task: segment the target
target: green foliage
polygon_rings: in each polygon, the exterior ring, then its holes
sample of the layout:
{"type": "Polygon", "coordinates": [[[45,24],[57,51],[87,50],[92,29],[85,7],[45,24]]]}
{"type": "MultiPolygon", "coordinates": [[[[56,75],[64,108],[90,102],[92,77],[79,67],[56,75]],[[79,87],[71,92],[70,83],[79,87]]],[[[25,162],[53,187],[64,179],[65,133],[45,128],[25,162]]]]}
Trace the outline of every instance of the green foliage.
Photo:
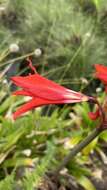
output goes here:
{"type": "Polygon", "coordinates": [[[14,187],[14,173],[12,173],[12,174],[7,176],[4,180],[0,181],[0,190],[4,189],[7,190],[12,190],[14,187]]]}
{"type": "MultiPolygon", "coordinates": [[[[6,84],[8,88],[2,88],[1,93],[1,97],[2,101],[0,115],[0,173],[1,173],[0,177],[1,181],[0,182],[1,188],[4,186],[6,190],[13,189],[17,186],[25,190],[29,189],[33,190],[33,187],[39,188],[38,187],[45,178],[46,172],[50,170],[54,170],[60,163],[60,161],[69,151],[74,146],[85,138],[97,124],[97,122],[93,122],[89,119],[88,114],[91,110],[88,103],[79,104],[73,106],[56,109],[52,112],[51,116],[41,114],[42,110],[41,108],[29,113],[14,122],[11,117],[13,110],[14,110],[23,103],[27,99],[18,97],[11,96],[8,98],[10,91],[9,90],[10,86],[6,84]],[[22,170],[19,172],[17,171],[22,170]]],[[[90,168],[86,164],[91,162],[90,155],[94,154],[94,150],[101,153],[101,147],[99,142],[99,138],[97,138],[92,142],[72,161],[67,166],[69,174],[75,177],[76,183],[81,185],[87,190],[91,187],[91,189],[95,189],[92,183],[88,178],[92,173],[90,168]]],[[[100,139],[106,138],[103,133],[100,139]]],[[[104,98],[104,95],[101,95],[101,102],[104,98]]],[[[93,107],[93,112],[95,109],[93,107]]]]}
{"type": "Polygon", "coordinates": [[[25,173],[25,178],[23,182],[23,189],[28,190],[32,190],[33,188],[37,188],[39,186],[41,181],[47,170],[47,168],[48,170],[51,162],[52,162],[55,151],[55,149],[53,145],[49,143],[48,142],[48,147],[47,149],[46,156],[42,159],[40,164],[35,167],[34,172],[33,170],[30,174],[28,170],[26,174],[25,173]]]}
{"type": "MultiPolygon", "coordinates": [[[[0,184],[1,188],[5,182],[5,187],[12,189],[17,186],[21,188],[26,190],[35,187],[37,188],[42,180],[43,180],[47,171],[52,170],[59,165],[60,161],[68,152],[70,147],[72,147],[84,138],[84,135],[88,134],[90,130],[93,126],[92,122],[89,123],[89,119],[87,113],[90,109],[87,104],[77,105],[72,109],[76,111],[71,114],[75,114],[75,117],[71,118],[69,116],[70,109],[66,108],[66,107],[61,110],[59,109],[54,110],[51,116],[45,115],[41,115],[42,109],[38,109],[15,121],[15,123],[10,117],[14,109],[25,101],[25,99],[10,96],[10,98],[6,98],[5,94],[10,93],[8,84],[6,84],[8,88],[2,88],[1,98],[2,100],[0,115],[0,168],[0,172],[3,175],[0,175],[1,180],[0,184]],[[88,122],[89,124],[88,128],[85,128],[85,126],[88,122]],[[19,169],[21,169],[21,173],[17,174],[19,169]],[[26,153],[26,151],[30,152],[29,156],[26,153]],[[83,122],[80,123],[81,118],[83,118],[83,122]],[[30,171],[29,167],[33,168],[30,171]],[[77,130],[74,130],[76,126],[77,130]],[[12,174],[14,169],[14,175],[12,174]],[[76,116],[76,120],[74,119],[76,116]],[[78,114],[81,113],[82,115],[78,114]]],[[[71,162],[68,167],[69,171],[72,175],[76,177],[78,183],[82,184],[82,182],[79,182],[79,177],[83,176],[87,176],[92,175],[87,167],[81,170],[81,163],[83,166],[86,161],[83,159],[84,155],[88,158],[89,153],[96,148],[96,143],[90,147],[83,151],[80,156],[76,158],[74,164],[71,162]],[[74,174],[78,172],[78,177],[74,174]]]]}

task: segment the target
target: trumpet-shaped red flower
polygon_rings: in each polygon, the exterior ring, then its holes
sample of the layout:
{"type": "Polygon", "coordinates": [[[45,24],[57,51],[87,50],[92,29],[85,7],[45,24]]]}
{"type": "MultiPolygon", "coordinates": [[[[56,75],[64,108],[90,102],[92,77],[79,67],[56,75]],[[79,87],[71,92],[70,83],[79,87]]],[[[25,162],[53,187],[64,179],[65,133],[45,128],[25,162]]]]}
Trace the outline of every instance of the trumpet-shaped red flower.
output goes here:
{"type": "Polygon", "coordinates": [[[95,72],[96,77],[102,81],[106,86],[107,84],[107,67],[103,65],[97,64],[95,64],[96,74],[95,72]]]}
{"type": "MultiPolygon", "coordinates": [[[[76,92],[59,85],[59,84],[56,83],[43,77],[37,73],[27,76],[16,76],[11,78],[14,84],[22,88],[22,90],[15,91],[13,94],[16,95],[30,96],[31,98],[31,100],[20,107],[13,115],[14,119],[15,119],[24,113],[34,108],[39,107],[44,105],[53,104],[60,104],[71,103],[75,103],[89,100],[89,97],[79,92],[76,92]]],[[[34,68],[33,69],[34,71],[34,68]]]]}
{"type": "MultiPolygon", "coordinates": [[[[97,64],[95,64],[95,67],[96,71],[95,76],[99,79],[104,83],[106,87],[105,88],[105,89],[107,93],[107,86],[106,86],[107,84],[107,67],[103,65],[97,64]]],[[[98,109],[100,108],[98,108],[95,113],[90,112],[89,115],[89,116],[92,120],[96,120],[98,118],[102,115],[101,112],[102,111],[98,109]]]]}

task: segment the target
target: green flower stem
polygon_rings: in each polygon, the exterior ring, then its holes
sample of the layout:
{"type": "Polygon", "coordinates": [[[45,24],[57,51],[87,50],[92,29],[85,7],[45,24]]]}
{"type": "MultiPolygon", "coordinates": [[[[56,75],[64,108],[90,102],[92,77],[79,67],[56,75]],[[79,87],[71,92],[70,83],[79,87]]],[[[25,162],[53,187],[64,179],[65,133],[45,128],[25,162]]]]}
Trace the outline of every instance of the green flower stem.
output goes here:
{"type": "Polygon", "coordinates": [[[68,154],[69,155],[66,155],[64,159],[63,159],[61,163],[54,172],[55,175],[57,175],[69,162],[71,160],[84,148],[93,140],[104,130],[100,127],[102,126],[99,127],[94,129],[91,133],[92,134],[90,134],[81,142],[74,147],[68,154]]]}

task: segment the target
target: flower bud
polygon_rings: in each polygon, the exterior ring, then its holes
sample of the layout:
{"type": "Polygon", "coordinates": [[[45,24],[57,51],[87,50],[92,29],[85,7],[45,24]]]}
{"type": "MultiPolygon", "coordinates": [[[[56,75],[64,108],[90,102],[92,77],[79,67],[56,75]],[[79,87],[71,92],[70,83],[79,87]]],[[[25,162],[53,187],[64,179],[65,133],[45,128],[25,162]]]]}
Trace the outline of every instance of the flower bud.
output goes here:
{"type": "Polygon", "coordinates": [[[31,154],[31,150],[29,149],[24,149],[26,150],[22,150],[24,151],[22,152],[25,156],[29,157],[31,154]]]}
{"type": "Polygon", "coordinates": [[[97,94],[98,93],[102,91],[102,89],[103,88],[99,87],[97,88],[96,89],[97,94]]]}
{"type": "Polygon", "coordinates": [[[40,48],[36,48],[38,49],[35,49],[34,53],[36,57],[40,57],[42,53],[42,50],[40,48]]]}
{"type": "Polygon", "coordinates": [[[11,53],[15,53],[19,51],[19,46],[17,44],[13,43],[14,44],[10,44],[9,49],[11,53]]]}

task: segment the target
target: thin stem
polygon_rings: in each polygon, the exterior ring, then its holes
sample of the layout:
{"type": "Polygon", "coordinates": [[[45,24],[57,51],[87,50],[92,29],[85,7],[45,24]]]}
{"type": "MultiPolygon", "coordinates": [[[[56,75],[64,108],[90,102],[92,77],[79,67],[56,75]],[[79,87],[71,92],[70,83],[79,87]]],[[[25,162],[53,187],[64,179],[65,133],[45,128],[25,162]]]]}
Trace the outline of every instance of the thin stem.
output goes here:
{"type": "MultiPolygon", "coordinates": [[[[8,64],[10,64],[23,59],[28,57],[34,55],[34,52],[31,52],[24,55],[21,55],[21,56],[10,60],[2,64],[0,64],[0,67],[4,66],[8,64]]],[[[0,60],[1,62],[1,58],[0,60]]]]}
{"type": "Polygon", "coordinates": [[[101,127],[97,127],[99,128],[95,128],[92,132],[92,133],[88,135],[85,139],[74,147],[62,161],[58,168],[54,171],[54,175],[57,175],[69,162],[71,160],[84,148],[93,140],[102,132],[101,127]]]}

